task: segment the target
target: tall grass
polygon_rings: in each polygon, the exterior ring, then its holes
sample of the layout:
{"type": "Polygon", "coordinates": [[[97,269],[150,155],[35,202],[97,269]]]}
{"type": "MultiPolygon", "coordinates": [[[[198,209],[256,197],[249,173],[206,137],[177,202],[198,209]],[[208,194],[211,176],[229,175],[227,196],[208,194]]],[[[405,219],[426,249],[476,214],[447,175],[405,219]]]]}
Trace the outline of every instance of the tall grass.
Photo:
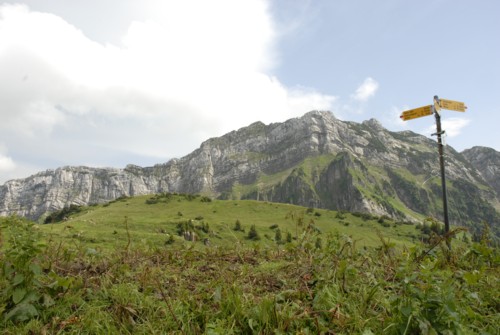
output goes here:
{"type": "MultiPolygon", "coordinates": [[[[451,253],[441,245],[417,244],[409,248],[397,248],[381,233],[379,247],[358,246],[356,239],[338,232],[322,233],[311,223],[292,222],[297,237],[286,243],[269,245],[257,243],[202,247],[194,247],[195,243],[150,245],[129,243],[117,244],[114,250],[100,251],[57,236],[42,236],[38,227],[24,220],[14,217],[3,221],[1,230],[8,239],[2,242],[0,288],[3,292],[0,302],[0,325],[3,334],[238,334],[470,334],[496,334],[500,326],[500,257],[497,249],[490,247],[486,241],[457,246],[451,253]],[[21,285],[15,273],[28,273],[31,277],[20,289],[31,290],[33,295],[25,302],[22,292],[14,293],[21,285]],[[19,313],[19,305],[30,303],[37,313],[19,313]]],[[[135,233],[127,229],[131,240],[135,233]]]]}

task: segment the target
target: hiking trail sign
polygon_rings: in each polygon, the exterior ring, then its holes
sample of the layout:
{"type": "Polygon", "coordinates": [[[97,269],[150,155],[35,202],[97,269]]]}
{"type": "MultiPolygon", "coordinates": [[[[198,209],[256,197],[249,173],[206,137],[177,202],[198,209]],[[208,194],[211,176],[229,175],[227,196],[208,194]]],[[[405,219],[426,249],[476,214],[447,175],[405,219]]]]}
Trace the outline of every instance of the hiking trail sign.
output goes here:
{"type": "Polygon", "coordinates": [[[436,135],[437,137],[439,157],[440,164],[442,185],[444,218],[446,242],[449,249],[451,250],[451,243],[449,233],[449,226],[448,207],[445,172],[444,159],[444,147],[441,136],[446,132],[441,129],[441,109],[451,110],[461,112],[465,112],[466,108],[465,103],[453,100],[441,99],[437,96],[434,96],[434,104],[421,107],[405,111],[403,111],[400,117],[403,121],[405,121],[430,115],[434,114],[436,122],[436,126],[437,132],[432,136],[436,135]]]}

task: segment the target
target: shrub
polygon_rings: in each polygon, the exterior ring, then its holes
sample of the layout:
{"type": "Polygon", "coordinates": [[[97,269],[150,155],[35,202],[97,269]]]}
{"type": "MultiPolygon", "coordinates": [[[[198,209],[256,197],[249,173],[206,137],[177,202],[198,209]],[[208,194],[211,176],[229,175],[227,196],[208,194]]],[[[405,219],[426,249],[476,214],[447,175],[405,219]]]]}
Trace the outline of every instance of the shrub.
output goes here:
{"type": "Polygon", "coordinates": [[[202,202],[207,202],[205,203],[212,202],[212,199],[206,196],[202,196],[200,200],[202,202]]]}
{"type": "Polygon", "coordinates": [[[233,229],[233,230],[237,231],[241,231],[243,230],[240,222],[238,218],[235,223],[235,225],[233,229]]]}
{"type": "Polygon", "coordinates": [[[44,245],[39,242],[41,235],[34,223],[23,219],[12,217],[4,222],[9,232],[8,237],[9,248],[1,255],[1,262],[0,277],[3,290],[0,300],[0,312],[5,320],[10,320],[16,322],[26,321],[39,316],[43,309],[51,306],[55,303],[53,298],[59,295],[61,288],[67,289],[70,284],[70,280],[64,280],[51,271],[46,275],[42,268],[41,261],[45,250],[44,245]],[[50,275],[51,284],[47,284],[50,275]]]}
{"type": "Polygon", "coordinates": [[[204,232],[205,233],[209,233],[210,229],[209,231],[209,224],[205,222],[202,222],[201,224],[195,227],[196,228],[204,232]]]}
{"type": "Polygon", "coordinates": [[[166,245],[170,245],[174,243],[175,241],[174,237],[172,236],[174,235],[170,235],[169,233],[169,235],[165,242],[166,245]]]}
{"type": "Polygon", "coordinates": [[[274,239],[277,243],[281,243],[282,241],[282,234],[280,229],[278,227],[275,231],[275,235],[274,239]]]}
{"type": "Polygon", "coordinates": [[[182,221],[177,223],[176,229],[179,236],[182,236],[184,233],[185,232],[193,231],[194,227],[194,226],[191,220],[185,220],[187,221],[182,221]]]}
{"type": "Polygon", "coordinates": [[[185,194],[184,197],[186,200],[191,201],[195,199],[197,199],[195,198],[199,195],[185,194]]]}
{"type": "Polygon", "coordinates": [[[346,218],[345,213],[345,211],[337,211],[335,218],[342,220],[346,218]]]}
{"type": "Polygon", "coordinates": [[[156,204],[159,202],[159,199],[155,197],[153,197],[148,199],[144,202],[149,205],[156,204]]]}
{"type": "Polygon", "coordinates": [[[53,212],[46,217],[44,221],[45,224],[52,223],[60,222],[64,220],[68,217],[73,214],[79,213],[82,209],[82,206],[80,206],[72,204],[68,207],[64,207],[63,209],[53,212]]]}
{"type": "Polygon", "coordinates": [[[362,212],[352,212],[354,213],[350,213],[354,216],[359,217],[363,220],[365,221],[375,219],[376,217],[368,213],[362,212]]]}
{"type": "Polygon", "coordinates": [[[252,225],[250,228],[249,233],[248,231],[247,239],[254,240],[260,240],[260,237],[256,229],[255,225],[252,225]]]}

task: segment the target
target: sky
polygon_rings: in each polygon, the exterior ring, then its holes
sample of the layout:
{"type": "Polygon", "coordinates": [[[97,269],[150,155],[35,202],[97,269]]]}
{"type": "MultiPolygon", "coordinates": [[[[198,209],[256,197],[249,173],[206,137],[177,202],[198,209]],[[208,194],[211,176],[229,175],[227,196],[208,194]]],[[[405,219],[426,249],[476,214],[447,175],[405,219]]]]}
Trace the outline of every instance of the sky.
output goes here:
{"type": "Polygon", "coordinates": [[[442,111],[443,128],[446,132],[445,142],[459,151],[476,146],[488,146],[500,151],[500,37],[500,0],[435,0],[431,1],[371,0],[99,0],[14,0],[0,2],[0,185],[11,179],[24,178],[37,172],[68,165],[123,168],[128,164],[150,166],[189,154],[204,141],[259,121],[267,124],[301,116],[312,110],[329,110],[340,120],[360,122],[374,118],[391,131],[411,130],[429,137],[435,130],[434,116],[430,116],[403,122],[399,117],[402,111],[432,104],[434,96],[466,103],[467,112],[442,111]]]}

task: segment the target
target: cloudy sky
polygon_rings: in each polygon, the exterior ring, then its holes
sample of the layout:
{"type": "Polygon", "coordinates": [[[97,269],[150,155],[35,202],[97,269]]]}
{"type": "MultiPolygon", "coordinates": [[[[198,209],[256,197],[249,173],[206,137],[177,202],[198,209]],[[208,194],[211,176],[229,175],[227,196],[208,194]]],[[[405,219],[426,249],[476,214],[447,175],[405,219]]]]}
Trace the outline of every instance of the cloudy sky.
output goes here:
{"type": "Polygon", "coordinates": [[[127,163],[148,166],[190,153],[203,141],[260,120],[266,123],[281,122],[313,110],[330,110],[339,119],[360,122],[374,117],[392,132],[407,129],[429,136],[435,128],[432,116],[405,122],[399,120],[400,111],[431,104],[434,94],[446,99],[463,101],[469,106],[466,113],[443,111],[443,119],[448,143],[459,151],[477,145],[488,146],[500,151],[500,137],[497,132],[500,124],[500,2],[496,0],[375,1],[369,0],[182,0],[31,0],[17,1],[0,1],[0,185],[9,179],[26,177],[35,172],[67,165],[124,167],[127,163]]]}

